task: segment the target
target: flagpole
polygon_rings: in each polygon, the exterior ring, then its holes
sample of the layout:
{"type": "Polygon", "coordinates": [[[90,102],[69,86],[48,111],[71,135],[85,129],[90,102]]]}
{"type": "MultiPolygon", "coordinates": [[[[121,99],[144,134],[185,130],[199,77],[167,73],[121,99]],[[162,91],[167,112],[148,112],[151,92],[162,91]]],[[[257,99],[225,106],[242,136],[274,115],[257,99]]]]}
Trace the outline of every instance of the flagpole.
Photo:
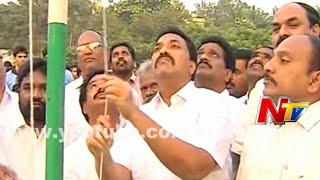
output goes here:
{"type": "Polygon", "coordinates": [[[46,144],[46,180],[63,180],[63,140],[64,136],[60,132],[64,132],[64,96],[65,86],[64,82],[65,74],[66,42],[67,37],[68,0],[49,0],[48,11],[48,60],[47,83],[46,120],[47,139],[46,144]]]}

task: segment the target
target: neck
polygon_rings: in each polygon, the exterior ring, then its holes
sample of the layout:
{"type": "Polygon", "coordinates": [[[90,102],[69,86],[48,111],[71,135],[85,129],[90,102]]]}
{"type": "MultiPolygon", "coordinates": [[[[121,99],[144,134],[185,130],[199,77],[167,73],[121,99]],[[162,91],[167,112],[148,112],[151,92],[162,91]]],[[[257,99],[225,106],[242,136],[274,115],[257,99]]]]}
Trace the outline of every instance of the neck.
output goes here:
{"type": "MultiPolygon", "coordinates": [[[[45,125],[45,121],[42,121],[34,120],[34,129],[43,129],[45,125]]],[[[26,122],[28,126],[32,127],[31,126],[31,124],[30,120],[26,120],[28,121],[26,122]]]]}
{"type": "Polygon", "coordinates": [[[160,80],[158,81],[159,87],[159,91],[160,95],[165,103],[169,106],[171,105],[170,99],[172,95],[174,95],[176,93],[187,84],[190,80],[180,81],[178,82],[172,79],[173,78],[167,78],[169,79],[164,79],[160,81],[160,80]]]}
{"type": "Polygon", "coordinates": [[[203,80],[198,80],[196,79],[195,83],[197,87],[201,88],[205,88],[216,92],[218,93],[222,93],[226,88],[226,84],[221,82],[222,83],[215,83],[216,81],[212,79],[206,79],[208,80],[201,79],[203,80]]]}
{"type": "Polygon", "coordinates": [[[15,66],[16,73],[17,72],[19,72],[20,67],[19,66],[15,66]]]}
{"type": "Polygon", "coordinates": [[[121,72],[123,73],[117,72],[115,72],[116,76],[117,76],[123,80],[125,81],[129,81],[132,75],[132,71],[128,72],[130,73],[125,73],[121,72]]]}

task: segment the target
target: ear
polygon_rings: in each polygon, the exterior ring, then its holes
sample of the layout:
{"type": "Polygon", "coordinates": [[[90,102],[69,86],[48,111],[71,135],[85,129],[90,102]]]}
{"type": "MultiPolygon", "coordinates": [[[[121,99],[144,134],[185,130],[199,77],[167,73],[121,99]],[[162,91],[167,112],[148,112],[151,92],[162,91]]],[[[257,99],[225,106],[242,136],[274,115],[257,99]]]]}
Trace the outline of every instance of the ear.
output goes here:
{"type": "Polygon", "coordinates": [[[313,27],[311,29],[311,30],[314,36],[315,35],[317,37],[319,37],[320,35],[320,29],[319,24],[317,24],[313,25],[313,27]]]}
{"type": "Polygon", "coordinates": [[[196,67],[196,63],[195,62],[190,60],[189,67],[189,73],[192,75],[196,74],[195,73],[196,67]]]}
{"type": "Polygon", "coordinates": [[[225,71],[225,83],[231,82],[230,81],[231,79],[233,74],[232,71],[233,70],[227,69],[225,71]]]}
{"type": "Polygon", "coordinates": [[[314,93],[319,92],[320,88],[320,71],[315,71],[317,72],[313,72],[311,75],[311,76],[308,87],[307,91],[310,93],[314,93]]]}

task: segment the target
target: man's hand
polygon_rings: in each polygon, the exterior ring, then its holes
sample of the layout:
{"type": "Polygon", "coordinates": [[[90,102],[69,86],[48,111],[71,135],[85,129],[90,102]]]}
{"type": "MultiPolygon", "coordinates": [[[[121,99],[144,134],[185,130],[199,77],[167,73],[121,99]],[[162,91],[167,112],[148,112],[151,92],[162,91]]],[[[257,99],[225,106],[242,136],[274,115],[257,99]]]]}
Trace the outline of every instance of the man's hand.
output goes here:
{"type": "Polygon", "coordinates": [[[102,153],[108,153],[112,145],[113,141],[112,136],[115,131],[112,127],[109,116],[105,117],[106,116],[99,116],[97,125],[93,125],[93,132],[86,140],[88,148],[95,158],[100,158],[102,153]]]}
{"type": "Polygon", "coordinates": [[[134,102],[133,101],[133,97],[131,88],[128,82],[124,81],[117,77],[108,75],[105,75],[104,77],[106,81],[105,82],[105,83],[101,85],[101,88],[104,88],[107,95],[106,96],[109,101],[115,104],[122,115],[126,119],[130,120],[130,117],[134,112],[137,108],[134,102]]]}
{"type": "Polygon", "coordinates": [[[0,164],[0,180],[18,180],[18,177],[15,171],[10,168],[9,167],[2,164],[0,164]]]}

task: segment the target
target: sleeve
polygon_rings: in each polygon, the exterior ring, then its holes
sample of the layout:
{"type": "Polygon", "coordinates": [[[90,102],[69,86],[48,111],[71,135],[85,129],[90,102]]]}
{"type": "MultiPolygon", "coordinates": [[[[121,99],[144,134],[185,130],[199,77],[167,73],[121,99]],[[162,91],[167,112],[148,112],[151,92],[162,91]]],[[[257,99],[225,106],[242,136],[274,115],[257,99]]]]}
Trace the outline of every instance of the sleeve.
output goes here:
{"type": "Polygon", "coordinates": [[[138,139],[139,134],[138,133],[130,122],[127,122],[125,127],[120,129],[116,132],[116,136],[114,140],[114,143],[110,151],[110,153],[114,162],[121,165],[125,167],[131,171],[133,171],[134,165],[133,167],[135,153],[139,153],[138,147],[140,147],[138,143],[140,139],[138,139]]]}

